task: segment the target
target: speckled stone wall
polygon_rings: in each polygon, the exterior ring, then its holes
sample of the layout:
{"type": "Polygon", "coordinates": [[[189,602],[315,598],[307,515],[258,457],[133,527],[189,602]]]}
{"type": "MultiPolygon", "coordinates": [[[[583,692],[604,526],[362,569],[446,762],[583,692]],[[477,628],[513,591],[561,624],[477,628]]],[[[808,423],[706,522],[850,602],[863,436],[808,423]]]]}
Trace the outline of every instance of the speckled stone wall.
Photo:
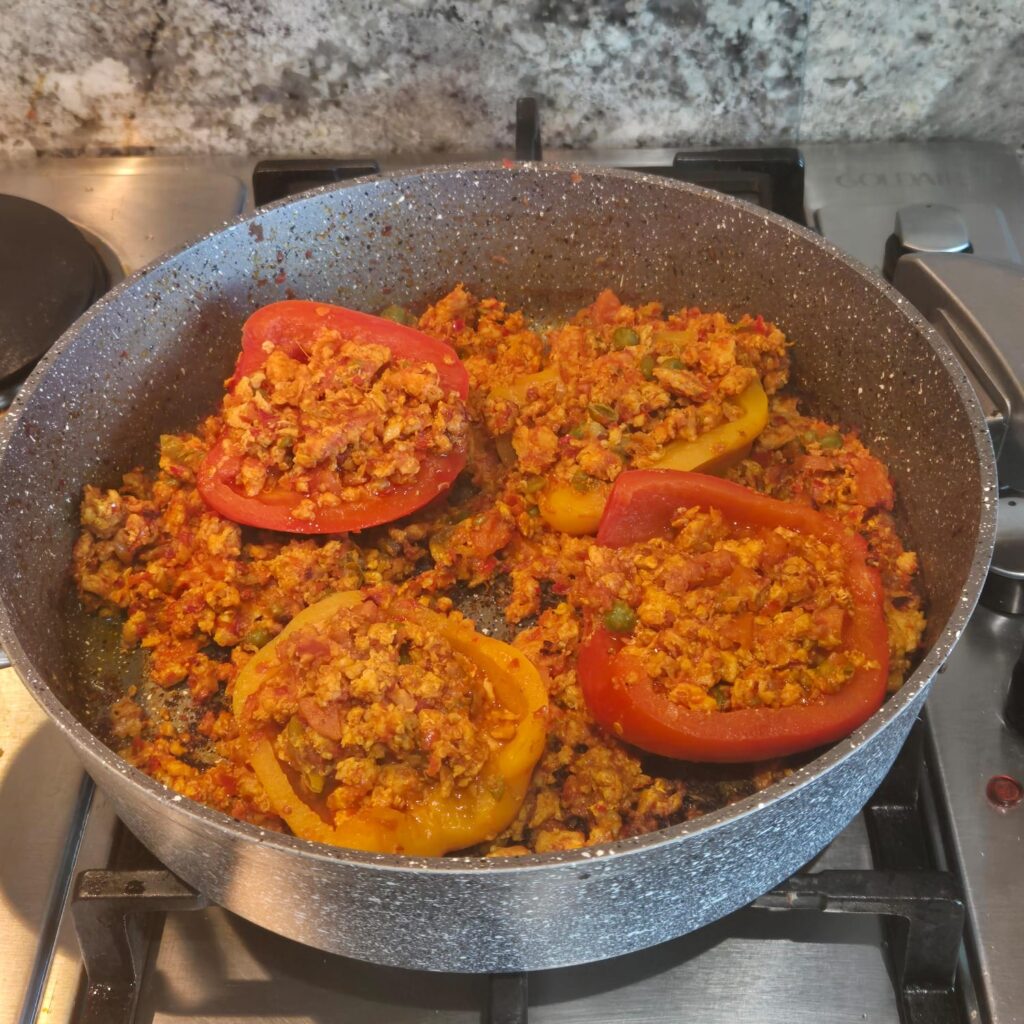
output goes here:
{"type": "Polygon", "coordinates": [[[1024,0],[910,0],[811,0],[803,78],[804,96],[799,132],[805,139],[968,138],[995,140],[1021,147],[1024,142],[1024,0]]]}
{"type": "Polygon", "coordinates": [[[770,141],[961,136],[1024,143],[1024,8],[1021,0],[894,2],[886,0],[482,0],[374,2],[370,0],[7,0],[0,8],[0,154],[107,152],[368,152],[481,149],[509,145],[515,97],[529,93],[540,97],[547,145],[673,145],[770,141]]]}

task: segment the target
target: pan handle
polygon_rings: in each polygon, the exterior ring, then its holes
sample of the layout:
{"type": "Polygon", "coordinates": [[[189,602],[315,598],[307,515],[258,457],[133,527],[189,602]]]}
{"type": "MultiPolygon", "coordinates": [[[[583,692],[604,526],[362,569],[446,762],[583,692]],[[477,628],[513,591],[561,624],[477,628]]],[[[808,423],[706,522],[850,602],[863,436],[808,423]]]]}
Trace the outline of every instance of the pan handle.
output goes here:
{"type": "Polygon", "coordinates": [[[1019,344],[1021,325],[1024,321],[1024,267],[1017,264],[982,259],[976,256],[942,253],[904,255],[896,265],[892,282],[934,326],[954,350],[981,400],[997,457],[1000,488],[1024,492],[1024,345],[1019,344]]]}
{"type": "Polygon", "coordinates": [[[903,256],[896,265],[893,282],[947,340],[958,357],[982,402],[995,450],[1001,495],[998,499],[996,544],[981,600],[989,608],[1006,615],[1024,615],[1024,499],[1020,496],[1024,489],[1024,347],[1020,343],[1020,326],[1024,321],[1024,268],[1016,264],[988,261],[972,256],[934,253],[903,256]]]}

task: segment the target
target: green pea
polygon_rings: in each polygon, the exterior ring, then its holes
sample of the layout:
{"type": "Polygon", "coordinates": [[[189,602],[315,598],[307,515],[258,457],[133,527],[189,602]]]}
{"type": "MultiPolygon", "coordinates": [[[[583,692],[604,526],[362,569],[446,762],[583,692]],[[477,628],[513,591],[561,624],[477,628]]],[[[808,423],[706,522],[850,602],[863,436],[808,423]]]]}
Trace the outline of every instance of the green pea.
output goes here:
{"type": "Polygon", "coordinates": [[[611,632],[622,633],[631,632],[635,627],[637,619],[634,610],[622,600],[616,599],[609,610],[605,615],[603,620],[606,628],[611,632]]]}
{"type": "Polygon", "coordinates": [[[679,370],[683,369],[684,364],[679,358],[673,357],[661,359],[659,364],[662,369],[679,370]]]}
{"type": "Polygon", "coordinates": [[[642,374],[645,379],[650,381],[654,379],[654,370],[656,366],[656,359],[652,354],[648,353],[641,358],[639,366],[642,374]]]}
{"type": "Polygon", "coordinates": [[[614,408],[602,403],[593,402],[588,405],[588,412],[597,421],[603,423],[613,423],[618,421],[618,415],[614,408]]]}
{"type": "Polygon", "coordinates": [[[540,513],[539,506],[533,505],[527,509],[527,515],[532,518],[539,517],[540,513]]]}
{"type": "Polygon", "coordinates": [[[405,325],[411,325],[416,323],[416,318],[405,309],[397,304],[390,304],[381,311],[380,316],[386,319],[405,325]]]}
{"type": "Polygon", "coordinates": [[[571,436],[579,440],[591,439],[603,437],[606,432],[600,424],[592,420],[589,420],[584,423],[576,425],[570,432],[571,436]]]}
{"type": "Polygon", "coordinates": [[[581,493],[588,493],[596,488],[598,481],[593,477],[582,471],[577,471],[571,479],[571,484],[574,489],[581,493]]]}
{"type": "Polygon", "coordinates": [[[544,488],[547,482],[544,476],[537,475],[529,477],[526,481],[525,486],[525,493],[532,494],[544,488]]]}
{"type": "Polygon", "coordinates": [[[822,448],[829,449],[840,449],[843,445],[843,438],[841,434],[837,432],[830,432],[820,439],[820,444],[822,448]]]}
{"type": "Polygon", "coordinates": [[[729,687],[723,683],[718,683],[709,690],[710,695],[715,699],[719,710],[727,710],[731,702],[731,692],[729,687]]]}
{"type": "Polygon", "coordinates": [[[612,335],[612,347],[616,350],[621,350],[627,347],[632,347],[638,345],[640,340],[637,332],[630,328],[626,327],[620,327],[615,329],[612,335]]]}
{"type": "Polygon", "coordinates": [[[265,626],[253,626],[243,637],[241,642],[243,646],[248,646],[258,648],[262,648],[274,638],[275,634],[273,630],[265,626]]]}

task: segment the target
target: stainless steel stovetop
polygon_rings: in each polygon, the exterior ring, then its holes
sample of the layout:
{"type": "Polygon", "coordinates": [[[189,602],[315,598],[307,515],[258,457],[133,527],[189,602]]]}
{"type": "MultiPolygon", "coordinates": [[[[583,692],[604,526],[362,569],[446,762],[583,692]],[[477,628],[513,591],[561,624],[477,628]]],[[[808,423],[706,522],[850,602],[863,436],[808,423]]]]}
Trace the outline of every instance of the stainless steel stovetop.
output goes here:
{"type": "MultiPolygon", "coordinates": [[[[540,973],[530,977],[531,1022],[664,1022],[784,1024],[894,1022],[899,1019],[880,922],[873,917],[744,909],[690,936],[612,962],[540,973]]],[[[930,812],[940,860],[961,876],[967,899],[968,923],[962,975],[968,1019],[1000,1024],[1024,1021],[1024,977],[1018,966],[1019,921],[1024,915],[1024,806],[999,811],[986,796],[986,785],[997,774],[1024,780],[1024,740],[1002,720],[1006,687],[1024,640],[1024,620],[980,608],[928,700],[930,812]]],[[[78,870],[107,865],[116,826],[111,810],[9,668],[0,670],[0,1022],[69,1024],[81,980],[81,961],[66,909],[70,881],[78,870]]],[[[168,917],[156,955],[149,964],[137,1017],[138,1021],[302,1021],[479,1022],[487,978],[429,975],[367,965],[297,946],[216,908],[168,917]]],[[[908,203],[942,203],[958,208],[976,255],[1019,263],[1024,249],[1024,177],[1012,153],[1000,146],[970,143],[805,146],[807,221],[868,265],[880,267],[897,210],[908,203]]],[[[226,158],[116,158],[51,161],[0,166],[0,192],[35,200],[64,214],[96,245],[115,280],[252,207],[251,160],[226,158]]],[[[860,817],[815,862],[811,870],[872,866],[864,822],[860,817]]],[[[549,152],[547,158],[636,167],[672,164],[670,150],[549,152]]],[[[426,161],[381,159],[384,170],[426,161]]]]}

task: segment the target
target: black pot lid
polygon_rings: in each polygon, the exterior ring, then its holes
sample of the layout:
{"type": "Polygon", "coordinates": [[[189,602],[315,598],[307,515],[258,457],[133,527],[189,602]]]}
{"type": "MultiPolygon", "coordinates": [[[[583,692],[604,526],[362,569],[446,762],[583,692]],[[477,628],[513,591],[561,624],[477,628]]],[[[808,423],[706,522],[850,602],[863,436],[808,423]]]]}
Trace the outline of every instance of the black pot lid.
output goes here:
{"type": "Polygon", "coordinates": [[[19,197],[0,194],[0,384],[27,371],[107,287],[107,276],[99,255],[76,227],[60,214],[44,206],[19,197]]]}

